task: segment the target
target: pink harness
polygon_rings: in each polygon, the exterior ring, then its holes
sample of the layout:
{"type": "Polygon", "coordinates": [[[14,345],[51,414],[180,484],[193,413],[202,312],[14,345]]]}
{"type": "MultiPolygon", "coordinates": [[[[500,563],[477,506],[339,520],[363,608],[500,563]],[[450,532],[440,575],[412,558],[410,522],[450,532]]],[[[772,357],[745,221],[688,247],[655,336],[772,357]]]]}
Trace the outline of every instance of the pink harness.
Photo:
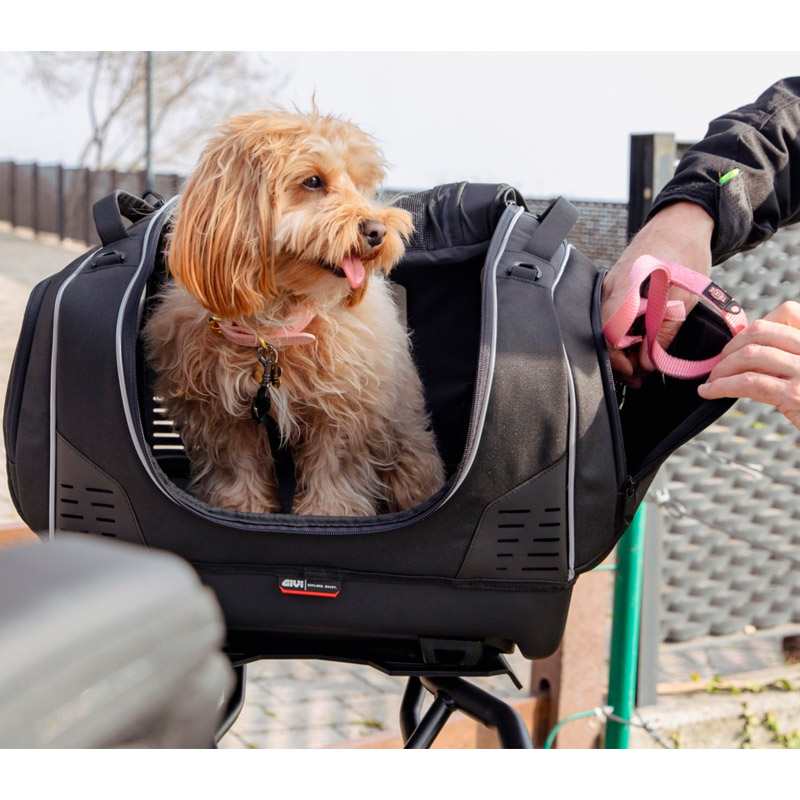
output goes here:
{"type": "Polygon", "coordinates": [[[604,336],[613,347],[623,349],[639,343],[646,338],[649,356],[659,371],[666,375],[681,379],[690,379],[706,376],[720,360],[720,355],[698,361],[688,360],[669,355],[657,341],[657,335],[665,320],[683,321],[687,315],[682,301],[668,301],[670,286],[676,286],[692,292],[719,314],[734,335],[746,328],[747,320],[741,307],[730,295],[704,275],[672,262],[646,255],[637,259],[631,270],[631,287],[620,305],[603,328],[604,336]],[[631,334],[631,327],[644,314],[646,337],[631,334]],[[641,296],[642,286],[649,277],[650,281],[647,299],[641,296]]]}
{"type": "Polygon", "coordinates": [[[266,329],[257,334],[246,330],[235,322],[231,323],[226,323],[215,317],[210,318],[209,323],[213,330],[217,331],[234,344],[249,347],[262,347],[266,344],[285,346],[306,344],[315,340],[315,335],[304,330],[316,316],[313,310],[307,307],[303,307],[295,318],[285,325],[273,328],[266,329]]]}

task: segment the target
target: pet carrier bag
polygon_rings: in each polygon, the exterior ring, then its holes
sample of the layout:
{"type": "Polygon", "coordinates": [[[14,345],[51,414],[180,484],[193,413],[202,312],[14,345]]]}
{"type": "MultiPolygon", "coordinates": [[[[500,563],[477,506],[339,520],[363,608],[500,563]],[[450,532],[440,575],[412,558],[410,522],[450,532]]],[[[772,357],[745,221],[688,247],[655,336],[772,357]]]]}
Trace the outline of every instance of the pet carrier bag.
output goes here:
{"type": "MultiPolygon", "coordinates": [[[[528,658],[545,657],[560,644],[575,576],[601,562],[621,535],[660,465],[671,452],[723,414],[731,402],[701,400],[694,381],[657,376],[619,403],[599,319],[602,272],[565,239],[578,212],[563,198],[538,217],[528,211],[520,194],[509,186],[460,183],[398,198],[396,202],[414,214],[416,231],[404,259],[391,276],[401,294],[434,431],[449,477],[440,492],[413,510],[371,517],[341,518],[241,513],[212,508],[187,493],[187,460],[178,436],[160,416],[138,334],[165,276],[163,240],[176,199],[155,206],[118,190],[94,206],[100,245],[33,289],[24,320],[7,396],[4,425],[11,492],[22,519],[45,538],[67,531],[100,535],[171,551],[188,560],[218,596],[228,627],[227,650],[235,663],[274,655],[349,658],[385,647],[387,665],[475,663],[487,649],[510,653],[515,643],[528,658]]],[[[698,302],[670,351],[695,361],[717,352],[732,335],[718,313],[698,302]]]]}

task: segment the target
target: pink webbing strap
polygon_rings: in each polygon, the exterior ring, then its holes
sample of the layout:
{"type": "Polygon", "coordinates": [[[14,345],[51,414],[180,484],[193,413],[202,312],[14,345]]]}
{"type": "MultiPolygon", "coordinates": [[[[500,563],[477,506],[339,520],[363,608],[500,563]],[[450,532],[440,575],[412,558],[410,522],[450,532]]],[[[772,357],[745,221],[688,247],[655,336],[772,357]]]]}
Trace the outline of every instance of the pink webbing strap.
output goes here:
{"type": "Polygon", "coordinates": [[[645,255],[636,260],[631,271],[631,287],[620,305],[603,328],[604,335],[612,346],[622,349],[641,342],[644,337],[629,333],[636,320],[644,314],[648,354],[659,371],[668,376],[683,379],[699,378],[707,375],[720,360],[719,355],[697,362],[669,355],[657,341],[657,336],[664,320],[685,320],[685,308],[681,301],[668,301],[670,286],[677,286],[696,295],[721,317],[734,335],[747,326],[747,319],[740,305],[729,295],[706,276],[675,263],[645,255]],[[650,283],[647,299],[641,297],[641,287],[649,277],[650,283]]]}
{"type": "Polygon", "coordinates": [[[287,346],[310,343],[316,339],[315,335],[304,330],[315,317],[315,312],[307,307],[302,307],[296,317],[284,326],[264,330],[256,334],[242,327],[235,322],[231,323],[226,323],[215,317],[210,318],[209,323],[213,329],[220,333],[232,343],[248,347],[257,347],[261,345],[262,340],[269,344],[280,346],[287,346]]]}

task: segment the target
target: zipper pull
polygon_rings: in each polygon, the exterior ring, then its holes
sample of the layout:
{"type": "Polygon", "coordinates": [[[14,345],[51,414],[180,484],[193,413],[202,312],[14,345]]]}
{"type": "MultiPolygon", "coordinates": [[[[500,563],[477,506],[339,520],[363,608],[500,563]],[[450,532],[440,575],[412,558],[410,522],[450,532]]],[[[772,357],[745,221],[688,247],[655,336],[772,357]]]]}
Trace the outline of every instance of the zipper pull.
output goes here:
{"type": "Polygon", "coordinates": [[[636,484],[632,478],[628,477],[624,485],[625,500],[624,505],[624,520],[627,526],[632,522],[637,510],[638,506],[636,502],[635,493],[636,484]]]}

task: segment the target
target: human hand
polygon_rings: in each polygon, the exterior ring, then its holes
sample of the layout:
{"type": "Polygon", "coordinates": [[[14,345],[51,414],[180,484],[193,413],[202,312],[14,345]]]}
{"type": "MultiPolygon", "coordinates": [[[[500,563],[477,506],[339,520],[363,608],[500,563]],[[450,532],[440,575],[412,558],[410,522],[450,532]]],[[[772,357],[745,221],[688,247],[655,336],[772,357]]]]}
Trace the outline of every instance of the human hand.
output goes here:
{"type": "MultiPolygon", "coordinates": [[[[637,258],[647,254],[677,263],[707,275],[711,269],[711,241],[714,225],[713,220],[702,207],[690,202],[678,202],[666,207],[650,220],[632,240],[617,263],[607,275],[602,288],[601,315],[603,325],[612,316],[629,290],[631,269],[637,258]]],[[[611,365],[617,379],[633,388],[639,388],[643,375],[656,369],[647,353],[646,341],[639,346],[625,350],[619,350],[609,345],[611,365]]],[[[658,341],[665,350],[674,338],[680,326],[681,322],[665,322],[659,333],[658,341]]],[[[670,294],[670,299],[684,301],[687,316],[697,299],[693,294],[674,288],[670,294]]]]}
{"type": "Polygon", "coordinates": [[[730,398],[747,398],[773,405],[800,430],[800,304],[789,300],[761,319],[753,322],[731,340],[722,352],[722,358],[709,375],[706,383],[698,387],[698,393],[705,399],[730,398]]]}

